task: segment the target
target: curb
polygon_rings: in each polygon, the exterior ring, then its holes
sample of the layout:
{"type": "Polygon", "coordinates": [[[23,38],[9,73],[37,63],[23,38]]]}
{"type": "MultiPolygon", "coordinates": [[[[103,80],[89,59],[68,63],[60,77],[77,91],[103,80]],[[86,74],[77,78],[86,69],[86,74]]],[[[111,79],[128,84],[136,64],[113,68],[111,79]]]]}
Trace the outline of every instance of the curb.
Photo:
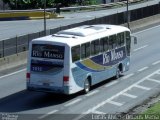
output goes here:
{"type": "MultiPolygon", "coordinates": [[[[12,12],[0,13],[0,21],[4,21],[19,20],[28,20],[39,19],[43,19],[44,17],[44,12],[40,11],[36,11],[32,12],[12,12]]],[[[63,16],[58,16],[57,14],[50,12],[46,12],[46,19],[59,18],[63,18],[63,16]]]]}

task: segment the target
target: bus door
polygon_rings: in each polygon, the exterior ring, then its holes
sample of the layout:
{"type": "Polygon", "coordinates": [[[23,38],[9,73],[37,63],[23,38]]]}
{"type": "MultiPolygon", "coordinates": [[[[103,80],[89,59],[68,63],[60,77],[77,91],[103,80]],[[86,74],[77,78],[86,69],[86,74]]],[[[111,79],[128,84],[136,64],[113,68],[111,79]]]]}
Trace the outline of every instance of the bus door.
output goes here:
{"type": "Polygon", "coordinates": [[[65,47],[63,46],[54,45],[40,44],[34,44],[32,45],[31,62],[30,68],[31,70],[30,79],[30,83],[32,84],[41,85],[45,87],[53,87],[51,86],[62,87],[63,85],[63,80],[64,72],[63,74],[64,68],[64,51],[65,47]]]}

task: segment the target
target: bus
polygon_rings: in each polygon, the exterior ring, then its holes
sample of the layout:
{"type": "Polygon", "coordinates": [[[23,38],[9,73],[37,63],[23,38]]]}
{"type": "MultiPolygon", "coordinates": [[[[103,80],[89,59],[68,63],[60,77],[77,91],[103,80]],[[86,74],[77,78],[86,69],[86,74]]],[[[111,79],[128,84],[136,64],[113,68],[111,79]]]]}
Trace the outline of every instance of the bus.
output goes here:
{"type": "Polygon", "coordinates": [[[85,25],[65,30],[60,31],[55,34],[35,39],[31,41],[29,47],[27,67],[26,79],[27,88],[28,90],[37,91],[58,93],[67,94],[72,94],[83,90],[87,94],[90,90],[91,86],[113,77],[118,79],[122,73],[129,70],[130,63],[131,33],[129,29],[125,27],[116,25],[99,24],[97,25],[85,25]]]}

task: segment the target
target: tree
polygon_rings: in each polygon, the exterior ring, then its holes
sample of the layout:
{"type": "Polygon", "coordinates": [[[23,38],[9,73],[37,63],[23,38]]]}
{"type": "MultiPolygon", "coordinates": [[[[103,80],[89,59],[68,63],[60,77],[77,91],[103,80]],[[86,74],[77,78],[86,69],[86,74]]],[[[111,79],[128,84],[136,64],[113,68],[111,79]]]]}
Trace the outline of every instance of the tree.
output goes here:
{"type": "MultiPolygon", "coordinates": [[[[44,0],[2,0],[6,3],[8,3],[12,10],[13,9],[32,9],[39,8],[43,8],[44,4],[44,0]]],[[[57,5],[55,4],[61,3],[61,7],[67,7],[74,4],[78,3],[79,5],[83,5],[96,4],[96,0],[46,0],[46,6],[48,7],[52,7],[57,5]]]]}
{"type": "MultiPolygon", "coordinates": [[[[8,3],[12,10],[13,9],[30,9],[39,8],[43,8],[44,4],[43,6],[43,0],[2,0],[6,3],[8,3]]],[[[54,0],[46,0],[47,7],[48,6],[53,6],[54,0]]]]}

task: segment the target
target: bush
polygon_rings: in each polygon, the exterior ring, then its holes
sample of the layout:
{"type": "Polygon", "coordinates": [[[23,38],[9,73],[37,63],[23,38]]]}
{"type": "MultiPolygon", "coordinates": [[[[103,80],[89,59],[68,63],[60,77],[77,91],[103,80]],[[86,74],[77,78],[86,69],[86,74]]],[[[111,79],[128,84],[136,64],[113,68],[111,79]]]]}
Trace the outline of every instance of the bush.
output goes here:
{"type": "MultiPolygon", "coordinates": [[[[6,3],[9,4],[10,8],[13,9],[32,9],[43,8],[44,6],[44,0],[2,0],[6,3]]],[[[46,0],[46,6],[49,7],[54,7],[57,3],[61,3],[62,6],[60,7],[67,7],[73,5],[77,3],[80,5],[84,5],[97,4],[97,0],[46,0]]]]}

